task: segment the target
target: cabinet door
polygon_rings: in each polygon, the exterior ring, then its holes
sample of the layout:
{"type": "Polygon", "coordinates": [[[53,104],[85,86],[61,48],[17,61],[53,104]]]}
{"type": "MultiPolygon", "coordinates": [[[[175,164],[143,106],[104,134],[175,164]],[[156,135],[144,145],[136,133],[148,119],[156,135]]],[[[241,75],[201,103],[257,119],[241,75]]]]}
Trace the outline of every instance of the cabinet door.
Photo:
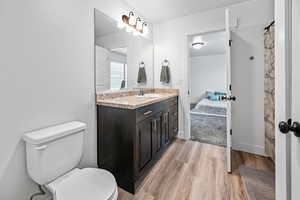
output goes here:
{"type": "Polygon", "coordinates": [[[146,119],[138,124],[137,126],[138,142],[138,155],[139,153],[138,160],[138,166],[140,172],[145,166],[146,166],[149,161],[151,161],[152,155],[152,135],[151,131],[152,125],[152,120],[150,119],[146,119]]]}
{"type": "Polygon", "coordinates": [[[162,147],[162,119],[163,117],[161,113],[157,119],[157,133],[156,131],[157,135],[157,145],[158,151],[160,151],[162,147]]]}
{"type": "Polygon", "coordinates": [[[169,138],[172,139],[174,135],[174,113],[172,112],[170,112],[169,117],[169,138]]]}
{"type": "Polygon", "coordinates": [[[158,114],[152,121],[152,146],[153,146],[152,150],[153,150],[152,154],[153,156],[161,150],[162,144],[162,114],[158,114]]]}
{"type": "Polygon", "coordinates": [[[178,112],[175,105],[171,109],[169,119],[169,125],[170,135],[170,139],[172,139],[176,137],[178,130],[178,112]]]}
{"type": "Polygon", "coordinates": [[[173,117],[174,115],[173,126],[173,138],[175,138],[177,136],[178,132],[178,112],[177,109],[175,113],[174,111],[173,117]]]}
{"type": "Polygon", "coordinates": [[[163,131],[162,136],[163,136],[162,140],[163,144],[167,144],[169,142],[170,136],[169,120],[169,111],[168,111],[164,113],[163,116],[163,131]]]}

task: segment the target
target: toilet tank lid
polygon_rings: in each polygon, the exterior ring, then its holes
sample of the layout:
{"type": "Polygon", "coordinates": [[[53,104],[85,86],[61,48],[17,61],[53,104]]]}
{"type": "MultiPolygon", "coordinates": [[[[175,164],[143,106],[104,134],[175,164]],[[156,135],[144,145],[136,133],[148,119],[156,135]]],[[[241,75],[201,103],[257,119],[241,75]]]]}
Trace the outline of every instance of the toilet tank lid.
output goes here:
{"type": "Polygon", "coordinates": [[[44,143],[69,135],[76,133],[80,131],[84,131],[85,130],[87,126],[85,123],[77,121],[74,121],[70,122],[45,128],[30,132],[24,134],[23,137],[23,141],[24,139],[27,143],[34,144],[40,144],[44,143]]]}

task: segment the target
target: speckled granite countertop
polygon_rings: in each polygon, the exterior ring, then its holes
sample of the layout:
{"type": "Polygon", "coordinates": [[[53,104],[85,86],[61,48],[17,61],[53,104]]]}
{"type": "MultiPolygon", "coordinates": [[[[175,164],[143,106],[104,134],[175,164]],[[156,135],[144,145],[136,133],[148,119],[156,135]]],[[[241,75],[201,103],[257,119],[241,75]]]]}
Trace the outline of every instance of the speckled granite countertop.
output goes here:
{"type": "Polygon", "coordinates": [[[151,94],[149,95],[154,94],[159,96],[157,97],[137,97],[138,91],[130,91],[114,93],[97,94],[97,105],[101,105],[120,108],[130,109],[134,109],[148,105],[162,101],[174,97],[178,96],[179,92],[177,89],[145,89],[145,94],[151,94]]]}

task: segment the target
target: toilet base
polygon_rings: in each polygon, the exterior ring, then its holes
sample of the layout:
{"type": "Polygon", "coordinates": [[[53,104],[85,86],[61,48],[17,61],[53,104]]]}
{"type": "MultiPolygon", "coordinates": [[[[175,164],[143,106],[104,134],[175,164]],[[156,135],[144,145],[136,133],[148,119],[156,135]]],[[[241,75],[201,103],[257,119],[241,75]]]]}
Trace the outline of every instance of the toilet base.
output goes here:
{"type": "Polygon", "coordinates": [[[118,188],[117,188],[115,193],[114,194],[113,198],[110,200],[117,200],[118,198],[118,188]]]}

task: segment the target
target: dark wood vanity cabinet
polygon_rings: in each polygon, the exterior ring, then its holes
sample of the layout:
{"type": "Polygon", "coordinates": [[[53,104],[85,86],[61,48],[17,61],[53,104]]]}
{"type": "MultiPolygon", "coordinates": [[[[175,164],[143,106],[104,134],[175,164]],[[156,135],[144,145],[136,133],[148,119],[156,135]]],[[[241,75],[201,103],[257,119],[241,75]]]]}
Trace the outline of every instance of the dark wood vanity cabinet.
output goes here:
{"type": "Polygon", "coordinates": [[[135,193],[139,185],[147,173],[161,156],[176,136],[178,131],[178,97],[173,97],[173,98],[135,109],[130,109],[118,108],[107,106],[97,105],[97,127],[98,135],[97,139],[98,147],[98,167],[106,169],[113,173],[119,186],[129,192],[135,193]]]}

